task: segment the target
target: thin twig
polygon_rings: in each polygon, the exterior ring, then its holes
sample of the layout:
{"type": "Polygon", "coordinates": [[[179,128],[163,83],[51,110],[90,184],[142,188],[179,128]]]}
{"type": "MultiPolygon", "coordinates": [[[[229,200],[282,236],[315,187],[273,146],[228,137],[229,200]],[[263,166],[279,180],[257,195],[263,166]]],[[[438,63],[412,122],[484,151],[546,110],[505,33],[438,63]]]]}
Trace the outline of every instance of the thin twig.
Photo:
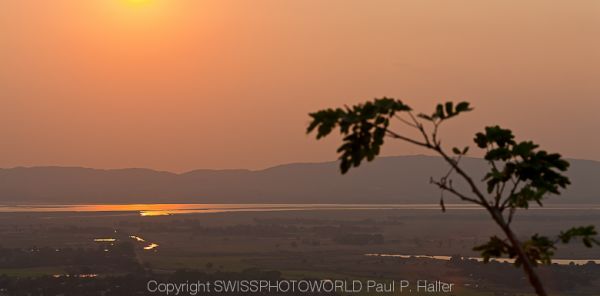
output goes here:
{"type": "Polygon", "coordinates": [[[456,190],[451,186],[446,185],[445,182],[439,181],[431,180],[432,183],[436,185],[443,190],[450,192],[461,199],[461,200],[468,201],[473,203],[478,204],[483,206],[480,201],[472,198],[468,197],[462,193],[461,193],[456,190]]]}
{"type": "Polygon", "coordinates": [[[431,148],[431,145],[427,143],[420,142],[416,140],[403,136],[394,132],[390,130],[386,130],[386,131],[390,137],[403,140],[414,144],[417,145],[428,148],[431,148]]]}
{"type": "Polygon", "coordinates": [[[429,145],[431,145],[431,143],[427,134],[424,128],[422,123],[416,119],[412,112],[408,112],[409,115],[413,121],[419,131],[420,131],[424,138],[425,142],[429,145]]]}
{"type": "Polygon", "coordinates": [[[479,201],[478,204],[482,205],[485,208],[491,211],[491,209],[485,198],[485,197],[476,185],[471,177],[455,163],[455,161],[448,156],[439,145],[432,148],[434,150],[444,158],[454,169],[468,184],[472,191],[477,197],[479,201]]]}
{"type": "Polygon", "coordinates": [[[503,202],[501,206],[499,207],[500,211],[504,211],[511,200],[511,198],[514,194],[516,191],[521,180],[520,178],[515,181],[517,182],[513,181],[513,187],[510,192],[510,193],[507,197],[503,202]]]}
{"type": "Polygon", "coordinates": [[[394,115],[394,117],[407,125],[411,127],[419,129],[417,128],[419,127],[415,124],[408,121],[397,115],[394,115]]]}

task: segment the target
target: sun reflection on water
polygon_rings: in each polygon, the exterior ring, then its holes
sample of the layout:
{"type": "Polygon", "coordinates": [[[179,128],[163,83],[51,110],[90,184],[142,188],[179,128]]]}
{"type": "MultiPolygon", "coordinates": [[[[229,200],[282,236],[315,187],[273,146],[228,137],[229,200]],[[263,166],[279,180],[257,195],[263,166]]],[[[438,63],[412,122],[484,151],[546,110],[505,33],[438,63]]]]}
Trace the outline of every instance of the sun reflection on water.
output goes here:
{"type": "Polygon", "coordinates": [[[171,213],[167,211],[140,211],[140,216],[166,216],[171,215],[171,213]]]}

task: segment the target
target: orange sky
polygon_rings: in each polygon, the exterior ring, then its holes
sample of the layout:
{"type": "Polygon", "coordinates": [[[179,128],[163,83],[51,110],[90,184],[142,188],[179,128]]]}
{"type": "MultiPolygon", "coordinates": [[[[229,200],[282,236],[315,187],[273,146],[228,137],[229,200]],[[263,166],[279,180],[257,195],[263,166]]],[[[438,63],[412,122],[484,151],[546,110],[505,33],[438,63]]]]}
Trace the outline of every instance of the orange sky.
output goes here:
{"type": "MultiPolygon", "coordinates": [[[[151,0],[135,5],[129,0],[4,0],[0,4],[0,167],[47,165],[73,165],[103,168],[142,167],[178,171],[200,168],[261,168],[287,162],[334,160],[336,139],[317,142],[304,133],[310,111],[384,95],[402,98],[416,108],[431,109],[438,100],[465,99],[473,103],[477,111],[453,123],[442,132],[447,145],[471,144],[472,134],[486,124],[500,124],[515,129],[519,138],[530,138],[569,157],[600,160],[600,138],[596,135],[600,126],[600,1],[384,1],[312,0],[292,1],[268,0],[245,1],[151,0]]],[[[386,155],[422,153],[421,149],[392,143],[383,150],[386,155]]]]}

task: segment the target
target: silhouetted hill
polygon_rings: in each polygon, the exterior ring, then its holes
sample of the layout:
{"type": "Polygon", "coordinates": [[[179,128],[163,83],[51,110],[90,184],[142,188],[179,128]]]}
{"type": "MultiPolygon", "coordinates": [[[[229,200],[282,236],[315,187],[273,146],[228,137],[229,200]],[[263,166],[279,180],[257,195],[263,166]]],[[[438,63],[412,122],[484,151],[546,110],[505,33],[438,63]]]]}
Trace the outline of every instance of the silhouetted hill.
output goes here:
{"type": "MultiPolygon", "coordinates": [[[[425,156],[402,156],[398,157],[383,157],[350,171],[346,176],[339,175],[338,162],[288,164],[257,171],[243,170],[197,170],[181,174],[142,169],[105,170],[73,167],[43,167],[0,169],[0,202],[7,203],[214,203],[429,203],[437,203],[440,195],[439,190],[429,183],[430,178],[444,175],[449,169],[440,158],[425,156]]],[[[571,166],[569,173],[573,184],[562,196],[549,199],[555,203],[598,203],[598,184],[600,180],[600,162],[585,160],[570,160],[571,166]]],[[[482,177],[486,166],[481,159],[467,158],[462,161],[462,165],[475,176],[482,177]]],[[[457,202],[452,197],[448,196],[447,202],[457,202]]],[[[456,182],[456,187],[461,188],[460,182],[456,182]]]]}

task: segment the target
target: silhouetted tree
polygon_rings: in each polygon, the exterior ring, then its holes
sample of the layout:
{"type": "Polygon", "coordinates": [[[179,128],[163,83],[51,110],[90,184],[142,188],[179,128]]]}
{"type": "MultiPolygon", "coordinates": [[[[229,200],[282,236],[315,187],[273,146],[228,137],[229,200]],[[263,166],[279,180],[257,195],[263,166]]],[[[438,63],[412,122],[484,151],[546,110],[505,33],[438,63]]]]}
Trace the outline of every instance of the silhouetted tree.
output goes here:
{"type": "Polygon", "coordinates": [[[308,125],[307,133],[317,132],[316,138],[320,139],[328,135],[334,130],[338,129],[343,137],[343,143],[338,149],[341,172],[345,173],[352,167],[358,167],[364,160],[371,161],[378,155],[386,137],[407,142],[432,151],[442,157],[449,166],[449,170],[442,178],[430,180],[441,189],[440,206],[445,211],[443,192],[448,192],[464,201],[478,205],[485,209],[504,234],[505,239],[493,235],[487,243],[474,247],[474,251],[480,251],[486,263],[492,257],[508,256],[515,259],[515,266],[521,266],[538,295],[547,295],[534,267],[538,264],[549,264],[558,243],[567,243],[574,239],[581,239],[584,245],[588,247],[600,244],[595,238],[596,232],[594,226],[574,227],[562,232],[554,239],[536,234],[526,241],[520,241],[510,226],[517,209],[527,209],[532,202],[542,206],[542,201],[549,194],[559,194],[571,181],[561,173],[566,171],[569,165],[559,154],[546,152],[530,141],[515,142],[512,131],[498,126],[491,126],[476,134],[474,140],[477,147],[484,150],[485,154],[484,158],[491,168],[484,178],[485,190],[481,190],[472,177],[460,165],[460,159],[468,153],[469,146],[462,148],[452,148],[450,153],[443,147],[438,133],[442,124],[462,113],[473,110],[468,102],[438,104],[432,114],[414,114],[411,108],[399,100],[384,97],[349,107],[323,110],[309,114],[313,121],[308,125]],[[411,137],[402,132],[391,130],[390,123],[393,118],[408,128],[416,130],[419,134],[418,138],[411,137]],[[452,176],[457,176],[466,182],[471,192],[462,192],[453,185],[452,176]]]}

